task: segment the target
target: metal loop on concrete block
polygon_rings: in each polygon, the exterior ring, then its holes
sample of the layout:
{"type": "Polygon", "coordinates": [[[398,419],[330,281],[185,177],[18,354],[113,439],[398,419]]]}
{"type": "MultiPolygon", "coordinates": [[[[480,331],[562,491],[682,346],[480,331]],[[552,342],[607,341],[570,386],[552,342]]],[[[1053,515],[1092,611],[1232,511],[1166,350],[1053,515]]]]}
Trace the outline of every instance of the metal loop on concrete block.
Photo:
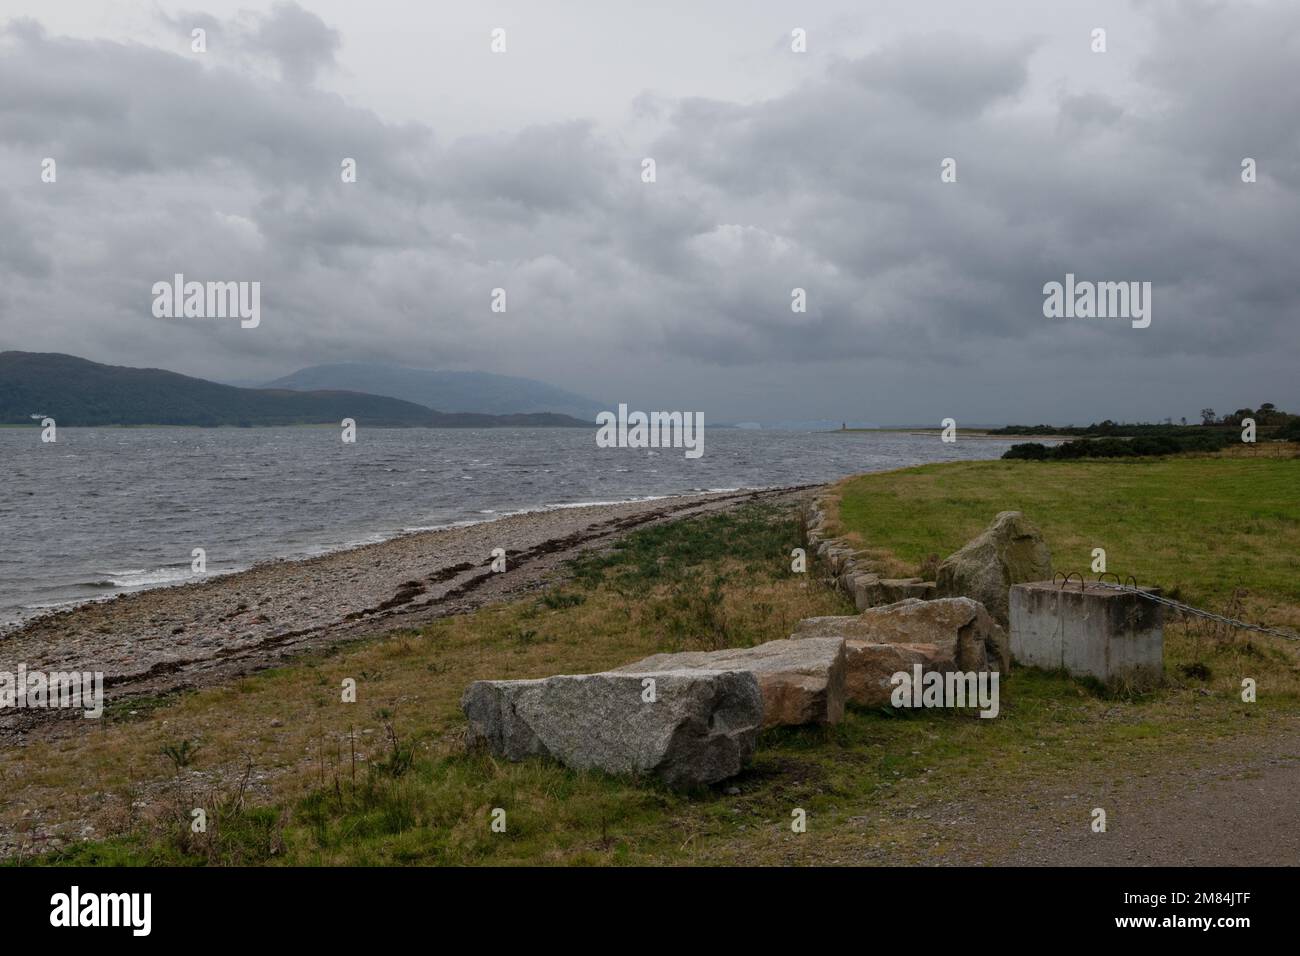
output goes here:
{"type": "MultiPolygon", "coordinates": [[[[1064,589],[1071,579],[1076,576],[1079,578],[1081,592],[1086,589],[1086,582],[1082,573],[1076,571],[1072,571],[1065,575],[1060,585],[1060,589],[1064,589]]],[[[1054,573],[1053,583],[1056,584],[1056,576],[1054,573]]],[[[1056,572],[1057,575],[1063,572],[1056,572]]]]}

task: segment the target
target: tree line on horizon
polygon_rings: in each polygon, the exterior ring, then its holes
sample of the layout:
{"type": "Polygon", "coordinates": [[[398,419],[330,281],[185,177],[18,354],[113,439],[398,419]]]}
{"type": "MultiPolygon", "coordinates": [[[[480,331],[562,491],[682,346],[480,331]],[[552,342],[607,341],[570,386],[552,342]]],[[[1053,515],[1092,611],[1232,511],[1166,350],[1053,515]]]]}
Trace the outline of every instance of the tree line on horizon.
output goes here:
{"type": "Polygon", "coordinates": [[[1078,438],[1053,447],[1033,442],[1014,444],[1002,457],[1006,459],[1037,460],[1068,460],[1082,458],[1146,457],[1193,452],[1217,452],[1240,440],[1239,432],[1246,420],[1254,420],[1257,437],[1275,440],[1300,441],[1300,416],[1280,410],[1272,403],[1263,403],[1258,409],[1242,408],[1219,417],[1212,408],[1201,409],[1201,423],[1191,426],[1184,417],[1178,425],[1168,419],[1163,423],[1119,423],[1109,420],[1087,426],[1012,426],[989,430],[990,434],[1020,435],[1035,434],[1056,434],[1078,438]]]}
{"type": "Polygon", "coordinates": [[[1284,430],[1294,438],[1300,433],[1300,415],[1278,409],[1273,403],[1261,403],[1258,409],[1241,408],[1231,413],[1220,416],[1211,408],[1201,409],[1199,424],[1192,424],[1184,417],[1177,423],[1167,417],[1164,422],[1121,423],[1108,419],[1085,426],[1027,425],[1012,425],[986,430],[989,435],[1060,435],[1086,437],[1135,437],[1180,434],[1186,429],[1240,429],[1245,419],[1254,419],[1257,429],[1263,431],[1284,430]]]}

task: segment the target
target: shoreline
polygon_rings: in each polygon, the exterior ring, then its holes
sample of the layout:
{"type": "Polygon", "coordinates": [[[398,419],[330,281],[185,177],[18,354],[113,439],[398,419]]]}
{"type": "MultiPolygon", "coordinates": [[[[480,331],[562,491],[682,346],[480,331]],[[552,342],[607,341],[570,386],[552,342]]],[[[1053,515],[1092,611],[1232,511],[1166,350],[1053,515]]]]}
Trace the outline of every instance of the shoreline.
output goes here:
{"type": "MultiPolygon", "coordinates": [[[[291,655],[426,622],[533,591],[551,581],[567,560],[588,549],[607,547],[632,529],[763,500],[793,500],[822,486],[808,486],[706,493],[616,503],[546,507],[452,527],[403,533],[385,540],[300,559],[279,558],[258,562],[246,570],[207,577],[199,581],[144,589],[45,613],[0,635],[0,671],[72,671],[103,672],[106,704],[126,698],[223,683],[252,671],[278,665],[291,655]],[[490,570],[495,547],[506,550],[506,571],[490,570]]],[[[19,741],[39,726],[65,725],[70,716],[84,730],[79,711],[0,711],[0,740],[19,741]]]]}
{"type": "MultiPolygon", "coordinates": [[[[1028,441],[1044,442],[1049,441],[1063,442],[1079,436],[1068,436],[1048,434],[1016,435],[993,434],[981,429],[964,429],[958,428],[958,435],[961,440],[974,439],[989,441],[1000,441],[1012,444],[1028,441]]],[[[851,434],[876,433],[890,433],[921,437],[933,437],[942,434],[943,428],[879,428],[875,429],[857,428],[830,429],[828,433],[851,434]]]]}
{"type": "MultiPolygon", "coordinates": [[[[488,513],[479,518],[464,519],[436,525],[403,527],[392,531],[370,532],[361,537],[350,537],[340,543],[305,548],[301,547],[276,554],[254,558],[245,564],[208,571],[203,578],[197,580],[190,574],[156,583],[116,586],[113,592],[52,602],[48,605],[21,608],[29,613],[0,619],[0,651],[7,638],[48,617],[98,604],[110,603],[122,598],[160,590],[180,588],[218,578],[246,573],[266,564],[302,562],[395,541],[410,535],[453,530],[525,515],[572,509],[607,507],[712,495],[778,490],[767,487],[751,488],[714,488],[682,493],[636,496],[624,499],[545,504],[488,513]]],[[[167,569],[161,567],[144,569],[141,573],[159,573],[167,569]]]]}

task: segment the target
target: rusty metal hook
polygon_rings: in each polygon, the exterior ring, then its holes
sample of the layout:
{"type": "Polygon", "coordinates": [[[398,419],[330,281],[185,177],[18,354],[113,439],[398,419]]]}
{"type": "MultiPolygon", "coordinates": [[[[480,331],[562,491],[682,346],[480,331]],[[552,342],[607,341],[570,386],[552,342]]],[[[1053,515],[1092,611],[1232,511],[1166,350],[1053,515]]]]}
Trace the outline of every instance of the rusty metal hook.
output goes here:
{"type": "MultiPolygon", "coordinates": [[[[1066,587],[1071,579],[1076,576],[1079,577],[1080,583],[1080,591],[1082,592],[1086,587],[1086,582],[1081,572],[1069,572],[1064,578],[1060,586],[1062,590],[1066,587]]],[[[1055,576],[1053,581],[1055,584],[1055,576]]]]}

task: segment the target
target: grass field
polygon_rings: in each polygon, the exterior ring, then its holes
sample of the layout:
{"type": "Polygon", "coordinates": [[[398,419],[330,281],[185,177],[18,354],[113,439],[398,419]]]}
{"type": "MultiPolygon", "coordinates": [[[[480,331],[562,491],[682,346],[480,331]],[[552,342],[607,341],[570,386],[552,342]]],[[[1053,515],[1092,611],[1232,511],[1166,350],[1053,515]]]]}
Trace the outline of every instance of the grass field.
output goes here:
{"type": "Polygon", "coordinates": [[[1134,575],[1141,585],[1161,585],[1193,603],[1222,607],[1240,587],[1250,592],[1253,612],[1270,614],[1279,623],[1299,623],[1287,607],[1300,604],[1300,459],[1191,457],[1183,458],[1066,462],[994,461],[936,465],[858,477],[841,483],[836,528],[861,544],[889,552],[911,570],[934,554],[941,558],[953,552],[989,524],[999,510],[1020,510],[1044,532],[1057,570],[1091,574],[1093,548],[1105,548],[1108,571],[1134,575]]]}
{"type": "MultiPolygon", "coordinates": [[[[820,862],[937,862],[961,849],[961,827],[936,830],[927,821],[955,798],[1011,802],[1010,790],[1075,780],[1080,794],[1122,774],[1145,775],[1162,766],[1196,767],[1209,740],[1265,735],[1286,723],[1300,702],[1300,667],[1294,647],[1269,638],[1208,640],[1171,627],[1166,635],[1167,687],[1145,695],[1117,698],[1067,676],[1018,669],[1002,686],[1000,717],[982,721],[969,712],[851,711],[837,728],[780,729],[763,734],[752,768],[726,785],[683,794],[647,782],[576,773],[541,759],[512,764],[464,750],[459,697],[470,680],[595,671],[659,650],[746,645],[783,637],[801,617],[853,610],[817,573],[791,574],[788,553],[802,540],[798,520],[787,507],[751,506],[740,512],[679,522],[631,534],[616,551],[579,561],[565,583],[534,597],[306,658],[225,687],[119,707],[84,736],[32,744],[0,754],[1,823],[18,833],[63,814],[72,834],[92,837],[54,852],[34,841],[18,859],[77,864],[723,864],[820,862]],[[1258,704],[1239,700],[1241,674],[1262,680],[1258,704]],[[358,682],[359,703],[340,703],[340,682],[349,675],[358,682]],[[206,809],[207,832],[191,832],[192,809],[206,809]],[[791,832],[791,812],[807,811],[808,832],[791,832]],[[505,833],[489,828],[494,808],[507,811],[505,833]]],[[[1022,506],[1046,528],[1059,554],[1100,542],[1124,555],[1139,547],[1160,515],[1166,555],[1199,554],[1212,528],[1231,528],[1257,551],[1292,543],[1288,557],[1254,557],[1292,595],[1281,568],[1294,561],[1295,515],[1285,493],[1250,509],[1253,530],[1242,531],[1227,490],[1295,489],[1295,466],[1269,473],[1218,461],[1216,472],[1114,462],[1101,465],[1022,463],[941,466],[872,477],[846,486],[843,515],[915,559],[953,547],[1000,509],[1022,506]],[[1116,525],[1085,507],[1110,495],[1079,496],[1079,477],[1123,491],[1137,504],[1116,525]],[[1215,507],[1188,513],[1172,499],[1179,485],[1215,507]],[[1068,512],[1038,506],[1068,496],[1068,512]]],[[[1200,558],[1181,573],[1187,588],[1212,581],[1200,558]]]]}

